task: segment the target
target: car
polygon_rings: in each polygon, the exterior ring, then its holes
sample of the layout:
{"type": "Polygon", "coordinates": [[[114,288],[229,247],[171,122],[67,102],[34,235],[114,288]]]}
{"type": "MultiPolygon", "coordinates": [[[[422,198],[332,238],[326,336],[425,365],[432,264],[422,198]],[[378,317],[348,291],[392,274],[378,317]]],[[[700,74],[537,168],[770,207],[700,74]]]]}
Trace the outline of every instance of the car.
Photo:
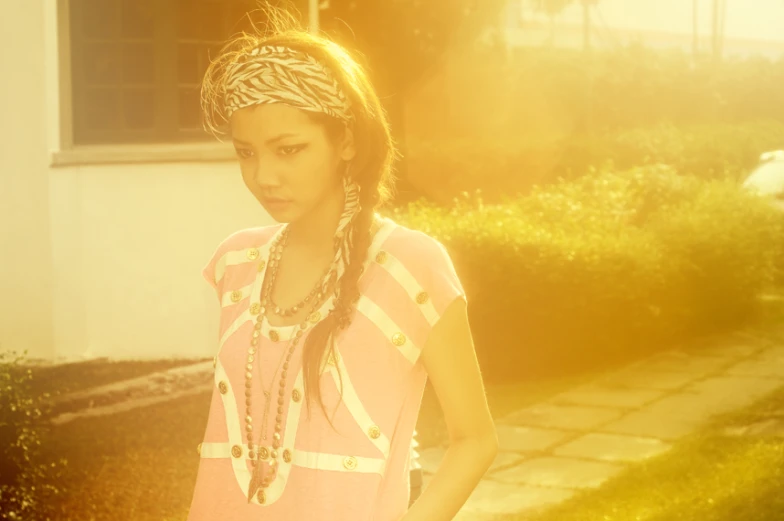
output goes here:
{"type": "Polygon", "coordinates": [[[784,213],[784,149],[763,153],[760,158],[760,163],[743,182],[743,188],[771,198],[774,205],[784,213]]]}

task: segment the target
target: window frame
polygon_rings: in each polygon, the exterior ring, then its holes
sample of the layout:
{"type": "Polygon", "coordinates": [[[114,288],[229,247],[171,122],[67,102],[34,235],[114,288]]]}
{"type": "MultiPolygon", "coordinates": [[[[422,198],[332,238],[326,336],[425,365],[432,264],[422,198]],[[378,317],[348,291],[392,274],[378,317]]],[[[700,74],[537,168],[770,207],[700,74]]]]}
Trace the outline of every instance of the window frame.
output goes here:
{"type": "MultiPolygon", "coordinates": [[[[95,164],[192,162],[216,161],[221,162],[237,160],[232,143],[211,139],[205,132],[204,139],[175,139],[171,136],[161,136],[160,140],[155,142],[138,142],[126,141],[114,143],[88,144],[76,144],[75,139],[75,120],[74,116],[75,102],[73,83],[73,64],[72,33],[71,29],[72,7],[71,0],[56,0],[57,56],[58,63],[57,72],[59,112],[59,137],[56,149],[50,152],[50,167],[62,167],[95,164]]],[[[177,84],[175,68],[170,68],[166,72],[174,77],[173,83],[177,84]]],[[[166,60],[159,60],[159,64],[166,65],[166,60]]],[[[164,110],[174,110],[165,106],[164,110]]]]}

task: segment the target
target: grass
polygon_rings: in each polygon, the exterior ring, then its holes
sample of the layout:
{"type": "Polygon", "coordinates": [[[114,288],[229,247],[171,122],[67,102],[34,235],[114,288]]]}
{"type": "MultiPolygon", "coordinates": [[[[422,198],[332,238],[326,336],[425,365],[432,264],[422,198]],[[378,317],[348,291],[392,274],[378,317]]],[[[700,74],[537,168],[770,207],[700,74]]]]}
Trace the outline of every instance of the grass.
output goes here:
{"type": "Polygon", "coordinates": [[[741,412],[717,417],[708,427],[677,442],[671,451],[657,458],[631,467],[597,490],[583,492],[566,502],[537,514],[522,514],[500,517],[497,521],[779,521],[784,518],[784,438],[771,436],[752,436],[738,437],[726,435],[723,430],[729,426],[749,424],[758,419],[778,414],[784,423],[784,387],[751,408],[741,412]]]}

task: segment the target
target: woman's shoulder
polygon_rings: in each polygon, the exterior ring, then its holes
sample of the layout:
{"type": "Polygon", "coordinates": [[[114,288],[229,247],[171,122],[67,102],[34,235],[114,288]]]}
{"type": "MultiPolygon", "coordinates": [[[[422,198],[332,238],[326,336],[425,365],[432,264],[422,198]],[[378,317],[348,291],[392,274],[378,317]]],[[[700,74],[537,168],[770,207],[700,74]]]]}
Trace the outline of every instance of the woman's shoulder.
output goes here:
{"type": "Polygon", "coordinates": [[[424,266],[431,266],[449,255],[443,243],[433,235],[424,231],[410,228],[396,222],[394,228],[384,242],[382,249],[399,259],[406,264],[420,264],[424,266]]]}

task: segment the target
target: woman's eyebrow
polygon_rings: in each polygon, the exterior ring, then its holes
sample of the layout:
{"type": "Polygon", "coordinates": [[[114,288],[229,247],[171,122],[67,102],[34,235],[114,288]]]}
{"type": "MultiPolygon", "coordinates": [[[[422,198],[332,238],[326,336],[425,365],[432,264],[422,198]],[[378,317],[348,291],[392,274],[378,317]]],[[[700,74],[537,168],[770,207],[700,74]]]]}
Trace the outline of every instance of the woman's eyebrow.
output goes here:
{"type": "MultiPolygon", "coordinates": [[[[295,137],[299,134],[291,133],[283,133],[267,140],[265,143],[269,145],[273,144],[283,139],[290,137],[295,137]]],[[[246,141],[241,140],[236,138],[233,138],[234,143],[241,145],[248,146],[252,146],[252,144],[246,141]]]]}

